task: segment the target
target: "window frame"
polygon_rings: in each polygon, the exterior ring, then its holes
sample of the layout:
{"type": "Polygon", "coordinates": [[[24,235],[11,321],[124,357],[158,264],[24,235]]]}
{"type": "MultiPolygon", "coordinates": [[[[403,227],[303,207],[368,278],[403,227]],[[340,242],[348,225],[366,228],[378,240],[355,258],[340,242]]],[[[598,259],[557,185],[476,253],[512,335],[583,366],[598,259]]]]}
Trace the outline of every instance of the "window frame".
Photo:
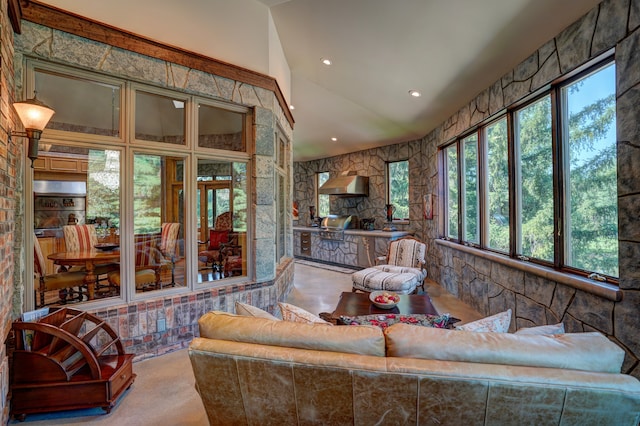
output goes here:
{"type": "MultiPolygon", "coordinates": [[[[184,219],[181,223],[184,235],[197,235],[197,222],[195,204],[197,188],[197,163],[200,158],[207,158],[245,164],[245,188],[247,195],[247,205],[254,203],[250,171],[254,162],[252,155],[254,143],[251,128],[255,114],[254,108],[228,102],[132,81],[124,77],[106,77],[98,72],[80,70],[27,57],[25,61],[24,83],[22,90],[26,98],[33,96],[35,84],[35,72],[40,69],[62,77],[69,76],[91,81],[97,81],[120,87],[119,137],[49,129],[44,130],[40,141],[43,147],[47,144],[69,145],[81,148],[115,150],[121,153],[120,183],[120,218],[122,274],[124,284],[134,282],[133,192],[132,181],[134,155],[142,153],[177,158],[183,161],[184,219]],[[136,90],[185,100],[184,144],[161,143],[135,139],[135,96],[136,90]],[[200,102],[219,108],[243,114],[243,127],[244,151],[230,151],[197,146],[197,110],[195,106],[200,102]]],[[[184,286],[176,287],[166,287],[150,292],[137,292],[133,284],[123,285],[118,296],[79,302],[78,306],[94,309],[162,297],[167,297],[205,289],[238,284],[254,279],[253,262],[247,262],[247,275],[197,283],[198,265],[198,240],[194,237],[185,239],[183,253],[185,259],[184,286]]],[[[33,250],[26,250],[27,261],[25,265],[25,309],[33,309],[35,300],[31,297],[34,293],[33,272],[33,250]]],[[[246,223],[247,228],[246,259],[252,259],[254,255],[254,241],[253,211],[248,207],[246,223]]],[[[33,197],[25,197],[25,222],[27,229],[34,224],[33,197]]],[[[33,174],[23,174],[25,193],[33,192],[33,174]]],[[[290,156],[285,152],[285,181],[290,170],[290,156]]],[[[24,237],[28,248],[34,244],[32,233],[27,232],[24,237]]],[[[285,254],[290,248],[286,236],[290,234],[290,225],[285,225],[285,254]]],[[[277,160],[274,154],[273,163],[277,167],[277,160]]]]}
{"type": "Polygon", "coordinates": [[[410,187],[411,183],[410,174],[410,165],[408,159],[389,161],[385,163],[386,187],[386,204],[394,204],[391,202],[392,196],[392,182],[391,169],[392,165],[402,163],[406,163],[407,173],[407,193],[405,194],[407,202],[407,217],[399,218],[395,217],[395,212],[393,218],[392,223],[409,223],[411,210],[410,205],[410,187]]]}
{"type": "Polygon", "coordinates": [[[331,211],[330,194],[320,194],[319,189],[326,181],[330,179],[330,172],[327,171],[315,172],[315,185],[316,189],[315,192],[316,194],[315,199],[316,213],[316,217],[325,217],[329,215],[331,211]],[[321,203],[321,199],[325,199],[326,198],[328,206],[328,210],[325,214],[321,211],[320,206],[324,203],[321,203]],[[326,180],[321,183],[321,175],[326,175],[326,180]]]}
{"type": "Polygon", "coordinates": [[[565,146],[568,142],[564,138],[561,117],[560,93],[565,88],[588,75],[596,73],[615,63],[613,54],[607,53],[572,72],[558,79],[548,86],[543,88],[488,118],[454,139],[446,142],[438,148],[440,191],[443,196],[439,208],[443,218],[439,223],[439,231],[440,238],[506,256],[516,260],[533,263],[552,268],[561,272],[583,276],[618,285],[619,277],[606,275],[570,266],[565,258],[565,202],[564,198],[566,181],[565,146]],[[517,169],[518,153],[515,146],[515,114],[546,96],[550,97],[551,105],[551,151],[553,166],[553,238],[554,252],[552,261],[526,257],[516,252],[516,243],[519,230],[516,205],[520,199],[517,181],[517,169]],[[488,173],[488,160],[486,134],[486,128],[506,118],[507,132],[507,146],[509,182],[509,253],[488,247],[488,195],[487,191],[488,173]],[[480,198],[480,245],[465,240],[462,226],[464,213],[462,187],[463,186],[461,153],[464,140],[474,133],[478,136],[479,174],[480,186],[482,194],[480,198]],[[447,151],[454,148],[457,153],[457,172],[458,210],[457,216],[458,230],[457,235],[449,235],[449,225],[451,218],[448,211],[449,183],[447,151]]]}

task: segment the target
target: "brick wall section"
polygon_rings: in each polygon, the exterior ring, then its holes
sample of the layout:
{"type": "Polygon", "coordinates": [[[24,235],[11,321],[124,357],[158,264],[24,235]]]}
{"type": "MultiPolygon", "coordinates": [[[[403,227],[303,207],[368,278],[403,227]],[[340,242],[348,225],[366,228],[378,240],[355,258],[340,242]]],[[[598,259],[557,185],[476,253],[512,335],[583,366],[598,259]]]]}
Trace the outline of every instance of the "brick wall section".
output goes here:
{"type": "MultiPolygon", "coordinates": [[[[22,293],[16,289],[17,282],[21,284],[20,269],[15,267],[15,262],[22,262],[23,254],[19,239],[15,231],[22,224],[21,205],[16,199],[16,193],[20,190],[23,167],[21,160],[22,138],[15,138],[9,142],[8,133],[16,128],[12,104],[14,100],[14,63],[13,32],[7,16],[7,0],[0,0],[0,143],[0,335],[3,343],[8,339],[14,312],[19,312],[20,298],[13,297],[22,293]]],[[[3,425],[7,423],[9,411],[8,397],[8,359],[5,345],[0,344],[0,407],[3,425]]]]}
{"type": "Polygon", "coordinates": [[[235,312],[235,302],[238,301],[256,306],[273,314],[277,314],[277,302],[284,299],[290,291],[293,278],[293,260],[290,259],[278,268],[278,279],[274,281],[221,287],[201,291],[179,296],[150,299],[135,303],[120,305],[90,312],[105,320],[119,335],[127,352],[136,355],[136,361],[152,357],[188,347],[191,340],[199,335],[197,320],[205,313],[212,310],[235,312]],[[166,330],[158,331],[158,320],[164,320],[166,330]]]}

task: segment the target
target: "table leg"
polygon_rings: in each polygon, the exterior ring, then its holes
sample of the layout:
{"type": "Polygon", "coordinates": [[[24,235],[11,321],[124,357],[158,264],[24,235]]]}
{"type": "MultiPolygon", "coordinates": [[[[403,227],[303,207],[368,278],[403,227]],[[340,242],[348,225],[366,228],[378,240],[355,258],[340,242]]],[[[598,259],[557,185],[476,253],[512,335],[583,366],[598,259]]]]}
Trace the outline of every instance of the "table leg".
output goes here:
{"type": "Polygon", "coordinates": [[[91,262],[86,262],[85,266],[86,270],[86,274],[84,278],[84,281],[87,286],[88,294],[88,300],[93,300],[95,296],[95,285],[97,277],[95,274],[95,265],[91,262]]]}

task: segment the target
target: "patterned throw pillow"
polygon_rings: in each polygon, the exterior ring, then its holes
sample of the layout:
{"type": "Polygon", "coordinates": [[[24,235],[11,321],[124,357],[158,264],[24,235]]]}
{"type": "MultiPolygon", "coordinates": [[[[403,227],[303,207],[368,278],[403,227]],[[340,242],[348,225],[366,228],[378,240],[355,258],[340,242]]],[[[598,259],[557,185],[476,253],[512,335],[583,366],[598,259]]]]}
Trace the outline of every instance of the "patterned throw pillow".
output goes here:
{"type": "Polygon", "coordinates": [[[565,334],[564,324],[562,322],[557,324],[540,326],[528,327],[522,328],[516,331],[514,334],[542,335],[546,335],[565,334]]]}
{"type": "Polygon", "coordinates": [[[235,306],[236,313],[237,315],[257,317],[273,320],[281,320],[270,313],[251,305],[236,301],[235,306]]]}
{"type": "Polygon", "coordinates": [[[286,321],[304,323],[318,323],[332,325],[334,325],[313,314],[305,310],[294,305],[282,302],[278,302],[282,315],[282,319],[286,321]]]}
{"type": "Polygon", "coordinates": [[[358,316],[341,316],[339,322],[344,325],[367,325],[376,326],[384,329],[396,323],[402,323],[421,326],[437,328],[446,328],[450,321],[450,314],[446,313],[441,315],[417,314],[411,314],[407,315],[399,314],[377,314],[358,316]]]}
{"type": "Polygon", "coordinates": [[[493,332],[504,333],[508,332],[512,314],[512,310],[508,309],[507,311],[490,316],[479,320],[455,327],[456,330],[480,332],[493,332]]]}

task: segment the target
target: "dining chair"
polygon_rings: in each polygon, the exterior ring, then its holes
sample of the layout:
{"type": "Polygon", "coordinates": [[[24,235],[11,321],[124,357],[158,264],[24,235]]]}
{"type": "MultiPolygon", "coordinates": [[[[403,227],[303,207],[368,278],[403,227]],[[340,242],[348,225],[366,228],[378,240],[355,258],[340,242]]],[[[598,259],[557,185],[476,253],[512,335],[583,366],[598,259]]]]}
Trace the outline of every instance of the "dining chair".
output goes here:
{"type": "Polygon", "coordinates": [[[81,271],[60,272],[52,274],[46,274],[46,265],[44,256],[38,238],[34,235],[34,269],[35,275],[38,280],[38,287],[34,289],[36,294],[36,307],[41,307],[45,305],[45,293],[50,291],[57,290],[62,304],[65,304],[69,295],[77,294],[82,299],[85,273],[81,271]]]}
{"type": "Polygon", "coordinates": [[[230,242],[230,234],[233,230],[232,221],[232,216],[231,212],[224,212],[217,216],[214,222],[214,228],[209,230],[209,234],[207,242],[207,249],[199,252],[198,255],[199,260],[205,263],[205,266],[211,263],[212,269],[222,274],[223,250],[230,242]]]}
{"type": "MultiPolygon", "coordinates": [[[[63,230],[66,250],[70,252],[76,251],[95,250],[98,243],[98,240],[95,225],[67,225],[63,226],[63,230]]],[[[112,264],[96,265],[95,269],[95,273],[97,277],[96,285],[99,285],[100,281],[106,278],[106,274],[119,268],[119,264],[113,263],[112,264]]]]}
{"type": "Polygon", "coordinates": [[[91,225],[65,225],[63,228],[66,250],[70,251],[93,250],[98,243],[98,241],[95,226],[91,225]]]}
{"type": "Polygon", "coordinates": [[[171,263],[171,281],[169,285],[174,286],[175,284],[175,264],[178,257],[178,240],[180,225],[180,223],[171,222],[167,222],[161,224],[161,237],[159,249],[165,260],[171,263]]]}

